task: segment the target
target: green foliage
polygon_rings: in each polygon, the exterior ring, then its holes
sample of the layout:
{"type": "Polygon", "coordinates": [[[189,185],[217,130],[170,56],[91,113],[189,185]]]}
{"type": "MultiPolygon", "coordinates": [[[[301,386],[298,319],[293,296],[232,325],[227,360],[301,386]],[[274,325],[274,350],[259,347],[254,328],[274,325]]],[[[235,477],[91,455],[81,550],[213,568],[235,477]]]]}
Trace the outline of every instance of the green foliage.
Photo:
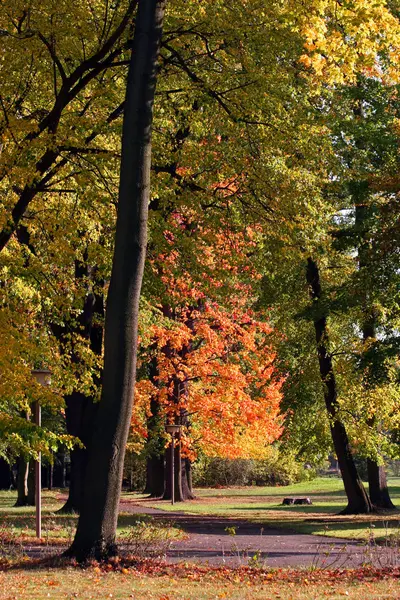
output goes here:
{"type": "Polygon", "coordinates": [[[286,452],[281,453],[272,448],[269,458],[261,460],[213,458],[203,457],[196,462],[193,467],[193,484],[200,487],[243,486],[253,485],[260,486],[270,485],[274,486],[289,485],[301,481],[312,479],[315,475],[315,469],[305,469],[303,464],[297,461],[294,455],[286,452]]]}

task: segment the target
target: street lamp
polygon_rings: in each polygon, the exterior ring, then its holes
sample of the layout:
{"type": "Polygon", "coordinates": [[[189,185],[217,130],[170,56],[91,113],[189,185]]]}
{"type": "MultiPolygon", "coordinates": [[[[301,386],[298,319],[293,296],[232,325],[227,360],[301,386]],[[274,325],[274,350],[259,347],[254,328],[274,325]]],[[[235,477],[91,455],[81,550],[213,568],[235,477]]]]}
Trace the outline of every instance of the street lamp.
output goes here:
{"type": "Polygon", "coordinates": [[[166,432],[171,434],[171,504],[174,505],[175,501],[175,478],[174,457],[174,448],[175,434],[180,432],[182,426],[177,424],[166,424],[166,432]]]}
{"type": "MultiPolygon", "coordinates": [[[[35,464],[35,502],[36,524],[36,537],[41,539],[41,454],[39,451],[38,455],[38,459],[35,464]]],[[[39,385],[49,386],[51,382],[51,371],[44,369],[33,369],[31,373],[39,385]]],[[[34,421],[37,426],[41,427],[41,408],[39,403],[37,400],[34,404],[34,421]]]]}

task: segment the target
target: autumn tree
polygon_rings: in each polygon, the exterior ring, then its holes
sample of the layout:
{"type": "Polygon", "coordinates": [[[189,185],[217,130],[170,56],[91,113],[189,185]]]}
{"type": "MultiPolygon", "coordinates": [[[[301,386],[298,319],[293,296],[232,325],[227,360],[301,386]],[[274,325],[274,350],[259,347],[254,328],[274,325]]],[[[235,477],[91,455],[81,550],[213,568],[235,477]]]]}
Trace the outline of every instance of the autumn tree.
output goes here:
{"type": "Polygon", "coordinates": [[[149,322],[141,342],[140,375],[134,412],[133,433],[147,432],[146,453],[148,457],[148,492],[154,495],[163,491],[164,476],[166,480],[164,499],[169,497],[171,485],[169,466],[164,473],[165,423],[172,422],[182,425],[181,442],[177,449],[177,500],[190,498],[190,463],[199,449],[205,454],[235,457],[252,455],[251,446],[256,454],[271,444],[281,433],[281,419],[279,412],[281,378],[275,379],[273,366],[274,356],[270,341],[271,327],[255,309],[259,277],[250,258],[257,244],[257,233],[248,228],[233,230],[226,221],[220,233],[207,229],[200,214],[174,212],[165,222],[163,252],[156,254],[150,251],[149,267],[158,277],[159,296],[154,308],[153,323],[149,322]],[[159,481],[154,474],[156,467],[159,481]]]}

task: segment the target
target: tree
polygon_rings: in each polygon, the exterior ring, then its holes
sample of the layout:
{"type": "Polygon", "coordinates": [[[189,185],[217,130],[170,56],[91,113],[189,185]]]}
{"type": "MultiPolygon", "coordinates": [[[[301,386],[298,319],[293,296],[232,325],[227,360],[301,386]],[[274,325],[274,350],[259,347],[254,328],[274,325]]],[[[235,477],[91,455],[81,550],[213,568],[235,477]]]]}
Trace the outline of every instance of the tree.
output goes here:
{"type": "Polygon", "coordinates": [[[150,189],[151,143],[151,132],[154,96],[157,77],[157,62],[165,10],[165,0],[139,1],[125,103],[118,211],[113,267],[107,302],[105,332],[105,351],[102,394],[101,402],[95,423],[89,458],[82,509],[75,538],[68,554],[83,560],[91,556],[103,558],[116,552],[115,538],[124,458],[132,408],[135,378],[139,299],[144,265],[147,235],[147,218],[150,189]]]}
{"type": "Polygon", "coordinates": [[[271,344],[271,328],[266,321],[267,315],[255,307],[260,278],[252,262],[258,235],[248,227],[230,226],[226,220],[218,234],[203,222],[208,220],[192,210],[189,214],[175,211],[164,222],[164,246],[149,249],[149,264],[157,277],[158,296],[153,295],[154,311],[143,330],[132,436],[138,445],[144,436],[148,436],[144,451],[148,459],[148,493],[159,496],[164,490],[164,499],[170,498],[171,486],[169,464],[164,472],[164,455],[169,463],[170,453],[166,448],[165,423],[170,422],[182,425],[181,439],[176,452],[177,478],[176,500],[190,499],[190,464],[198,451],[205,455],[234,457],[259,455],[281,434],[280,393],[283,378],[275,376],[274,367],[275,354],[271,344]]]}

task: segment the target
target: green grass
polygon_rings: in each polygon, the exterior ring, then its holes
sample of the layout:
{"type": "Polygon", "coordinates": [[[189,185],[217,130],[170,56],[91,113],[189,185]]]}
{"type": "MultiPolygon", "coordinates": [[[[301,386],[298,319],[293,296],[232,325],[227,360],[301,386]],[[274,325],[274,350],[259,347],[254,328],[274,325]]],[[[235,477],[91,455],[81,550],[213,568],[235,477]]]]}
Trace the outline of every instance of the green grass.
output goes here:
{"type": "MultiPolygon", "coordinates": [[[[346,505],[346,498],[341,478],[318,477],[314,480],[283,487],[258,487],[211,489],[196,489],[196,500],[190,502],[177,504],[173,507],[167,501],[148,501],[141,496],[130,495],[143,505],[161,509],[167,512],[176,511],[190,514],[224,516],[231,519],[242,518],[261,523],[265,526],[283,526],[300,533],[306,533],[353,539],[368,539],[372,535],[379,540],[385,539],[389,535],[398,535],[399,531],[400,513],[377,515],[343,516],[338,514],[346,505]],[[311,506],[282,506],[282,499],[287,496],[309,496],[313,503],[311,506]]],[[[392,499],[396,505],[400,505],[400,478],[392,478],[389,482],[392,499]]]]}
{"type": "Polygon", "coordinates": [[[279,598],[286,600],[308,600],[325,598],[336,599],[370,600],[399,598],[400,586],[395,577],[382,579],[373,576],[360,578],[343,573],[339,576],[304,572],[290,575],[261,572],[243,577],[233,571],[221,576],[211,573],[186,572],[182,574],[171,572],[156,576],[128,569],[123,572],[114,572],[106,573],[94,568],[86,570],[68,568],[48,570],[16,570],[12,572],[0,572],[0,600],[38,600],[59,599],[103,600],[107,599],[124,600],[131,598],[138,600],[209,600],[213,599],[240,600],[264,600],[279,598]]]}
{"type": "MultiPolygon", "coordinates": [[[[42,541],[50,543],[62,543],[71,542],[75,533],[78,517],[72,514],[60,514],[56,512],[65,504],[60,498],[59,491],[43,491],[42,498],[42,541]]],[[[15,492],[8,492],[0,491],[0,534],[2,528],[12,529],[14,537],[23,542],[36,537],[35,528],[35,507],[14,507],[16,496],[15,492]]],[[[129,528],[137,526],[138,522],[147,521],[149,525],[153,522],[150,516],[122,512],[118,517],[117,537],[121,537],[129,528]]],[[[185,534],[179,529],[168,522],[168,539],[181,539],[185,534]]],[[[165,524],[161,522],[159,526],[160,532],[164,535],[165,524]]]]}
{"type": "MultiPolygon", "coordinates": [[[[399,536],[400,512],[386,515],[344,516],[338,514],[346,506],[346,499],[341,479],[325,477],[284,487],[259,487],[208,489],[196,489],[196,500],[185,503],[178,503],[173,506],[167,501],[150,501],[141,494],[123,494],[124,500],[164,510],[167,518],[169,512],[175,511],[196,515],[222,516],[231,519],[245,519],[258,522],[265,527],[285,527],[297,532],[353,539],[368,539],[372,534],[375,539],[382,540],[391,535],[399,536]],[[281,506],[282,499],[287,496],[309,496],[314,503],[310,506],[281,506]]],[[[56,512],[62,505],[57,491],[51,492],[43,491],[43,538],[49,542],[65,542],[71,539],[75,529],[77,518],[72,515],[61,515],[56,512]]],[[[14,508],[16,492],[0,492],[0,525],[13,527],[17,533],[25,539],[34,538],[34,507],[14,508]]],[[[136,524],[138,517],[131,513],[122,513],[119,520],[118,534],[136,524]]],[[[389,482],[392,499],[396,505],[400,505],[400,478],[391,478],[389,482]]],[[[182,535],[178,529],[171,528],[171,537],[178,537],[182,535]]]]}

